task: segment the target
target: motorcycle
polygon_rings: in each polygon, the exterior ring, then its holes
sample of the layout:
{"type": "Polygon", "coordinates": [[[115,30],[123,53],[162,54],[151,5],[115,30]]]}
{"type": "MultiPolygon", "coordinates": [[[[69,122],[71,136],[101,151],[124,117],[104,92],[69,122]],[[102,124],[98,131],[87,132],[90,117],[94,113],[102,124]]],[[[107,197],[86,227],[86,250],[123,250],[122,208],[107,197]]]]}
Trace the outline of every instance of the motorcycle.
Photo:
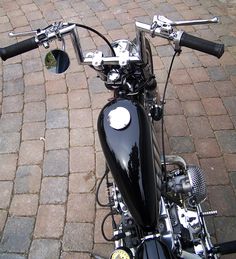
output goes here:
{"type": "Polygon", "coordinates": [[[103,207],[109,207],[110,211],[102,222],[101,230],[105,240],[114,242],[115,248],[110,257],[112,259],[147,259],[188,258],[192,259],[203,258],[218,258],[222,254],[236,253],[236,241],[213,245],[205,222],[205,217],[215,215],[215,211],[203,211],[201,205],[206,198],[206,185],[202,169],[193,165],[188,165],[182,157],[175,155],[166,155],[163,135],[165,95],[171,70],[175,57],[181,53],[181,47],[188,47],[220,58],[224,52],[224,45],[208,41],[191,35],[181,30],[175,30],[179,26],[218,23],[218,17],[206,20],[172,21],[163,16],[154,16],[152,25],[139,22],[135,22],[136,38],[132,41],[123,39],[110,43],[103,35],[92,28],[82,24],[58,22],[37,31],[21,33],[11,33],[11,36],[25,36],[33,33],[33,37],[4,48],[0,48],[0,57],[4,60],[37,48],[41,45],[48,49],[51,41],[59,40],[62,44],[62,49],[51,50],[46,56],[45,62],[48,69],[57,73],[62,73],[69,67],[70,61],[65,49],[65,36],[70,35],[79,64],[87,65],[96,71],[106,88],[114,92],[113,98],[104,106],[99,115],[97,124],[98,132],[102,148],[106,161],[106,170],[98,185],[96,197],[98,204],[103,207]],[[162,99],[157,91],[157,85],[154,73],[151,47],[146,37],[147,33],[153,37],[160,37],[172,42],[175,50],[169,70],[162,99]],[[89,52],[84,56],[77,27],[89,30],[102,38],[109,47],[110,55],[105,57],[101,51],[89,52]],[[102,204],[99,199],[99,193],[103,182],[105,180],[108,194],[108,204],[102,204]],[[161,149],[157,139],[154,125],[157,121],[161,122],[162,144],[161,149]],[[104,228],[105,222],[110,217],[112,222],[113,234],[111,238],[107,237],[104,228]]]}

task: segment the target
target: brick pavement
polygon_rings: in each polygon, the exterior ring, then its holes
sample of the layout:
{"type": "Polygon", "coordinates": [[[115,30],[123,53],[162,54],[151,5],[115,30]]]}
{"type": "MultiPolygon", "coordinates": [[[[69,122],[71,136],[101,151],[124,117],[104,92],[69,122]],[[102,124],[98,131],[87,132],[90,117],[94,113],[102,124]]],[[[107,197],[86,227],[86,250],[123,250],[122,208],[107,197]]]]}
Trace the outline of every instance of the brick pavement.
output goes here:
{"type": "MultiPolygon", "coordinates": [[[[100,233],[100,223],[106,211],[95,204],[94,188],[104,169],[104,161],[97,135],[96,120],[100,109],[110,95],[96,77],[95,73],[87,67],[77,66],[71,44],[67,43],[67,50],[71,57],[72,65],[64,75],[55,76],[46,71],[41,63],[46,51],[42,48],[0,63],[0,110],[1,114],[0,127],[0,258],[16,259],[71,258],[88,259],[91,251],[107,256],[112,249],[112,245],[105,242],[100,233]]],[[[0,45],[4,46],[16,42],[15,38],[8,38],[7,31],[23,31],[45,26],[50,22],[61,20],[81,22],[97,29],[111,40],[123,37],[134,38],[134,20],[151,22],[153,14],[162,14],[174,19],[184,19],[203,18],[219,15],[222,22],[218,25],[189,26],[186,30],[211,40],[220,39],[226,45],[225,54],[221,60],[198,52],[185,49],[174,65],[167,96],[166,117],[168,152],[181,154],[190,163],[200,164],[205,171],[209,195],[207,203],[212,209],[217,209],[220,214],[210,222],[211,235],[218,241],[236,239],[236,100],[236,3],[232,0],[225,1],[201,0],[138,0],[134,1],[122,0],[79,1],[47,0],[0,0],[0,45]]],[[[155,69],[160,91],[162,92],[171,56],[173,51],[164,39],[152,39],[155,69]]],[[[85,50],[91,50],[103,44],[97,36],[90,38],[88,32],[80,31],[85,50]]]]}

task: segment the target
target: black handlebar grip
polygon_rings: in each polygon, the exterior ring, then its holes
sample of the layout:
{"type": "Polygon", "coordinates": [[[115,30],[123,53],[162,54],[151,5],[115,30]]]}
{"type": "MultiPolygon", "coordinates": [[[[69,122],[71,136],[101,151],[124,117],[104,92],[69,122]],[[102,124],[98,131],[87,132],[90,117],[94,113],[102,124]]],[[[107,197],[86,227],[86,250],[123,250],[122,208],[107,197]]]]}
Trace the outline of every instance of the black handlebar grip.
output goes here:
{"type": "Polygon", "coordinates": [[[26,52],[37,48],[38,47],[38,43],[35,41],[35,37],[31,37],[33,38],[30,38],[20,42],[14,44],[3,48],[0,48],[0,56],[4,61],[8,59],[9,58],[13,57],[26,52]]]}
{"type": "Polygon", "coordinates": [[[180,46],[183,46],[197,50],[205,53],[210,54],[219,58],[223,55],[224,51],[224,44],[216,43],[191,35],[185,32],[183,32],[180,41],[180,46]]]}

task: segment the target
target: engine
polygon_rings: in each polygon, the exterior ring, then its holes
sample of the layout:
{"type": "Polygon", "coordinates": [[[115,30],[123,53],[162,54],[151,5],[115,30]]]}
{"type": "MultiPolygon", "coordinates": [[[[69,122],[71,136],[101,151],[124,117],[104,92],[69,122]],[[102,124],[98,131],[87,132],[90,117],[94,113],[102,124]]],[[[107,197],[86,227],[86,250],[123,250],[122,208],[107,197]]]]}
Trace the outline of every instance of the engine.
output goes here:
{"type": "MultiPolygon", "coordinates": [[[[210,250],[212,246],[208,232],[205,224],[204,217],[207,213],[203,213],[200,205],[206,198],[206,185],[204,177],[204,172],[198,166],[187,166],[183,159],[177,156],[171,156],[167,157],[167,164],[177,166],[179,167],[168,172],[166,187],[166,194],[162,196],[160,213],[159,228],[162,238],[172,251],[173,251],[181,257],[179,258],[207,258],[210,250]]],[[[210,212],[209,215],[213,215],[217,212],[210,212]]]]}
{"type": "MultiPolygon", "coordinates": [[[[162,196],[160,200],[159,223],[157,233],[143,233],[135,223],[125,204],[117,186],[113,183],[112,192],[114,207],[122,217],[118,227],[114,233],[115,240],[115,245],[118,250],[122,247],[126,247],[127,252],[134,256],[142,244],[146,241],[150,243],[150,236],[152,240],[156,239],[157,242],[161,242],[167,246],[169,250],[179,258],[197,259],[201,258],[218,258],[213,255],[208,256],[212,246],[207,230],[204,219],[204,215],[212,215],[216,212],[203,213],[200,204],[206,199],[206,184],[204,178],[204,173],[198,166],[187,166],[185,162],[181,157],[175,156],[166,156],[166,164],[178,167],[169,171],[166,179],[165,190],[162,191],[162,196]]],[[[124,250],[115,252],[118,253],[124,253],[124,250]]],[[[133,258],[132,256],[126,258],[133,258]]]]}

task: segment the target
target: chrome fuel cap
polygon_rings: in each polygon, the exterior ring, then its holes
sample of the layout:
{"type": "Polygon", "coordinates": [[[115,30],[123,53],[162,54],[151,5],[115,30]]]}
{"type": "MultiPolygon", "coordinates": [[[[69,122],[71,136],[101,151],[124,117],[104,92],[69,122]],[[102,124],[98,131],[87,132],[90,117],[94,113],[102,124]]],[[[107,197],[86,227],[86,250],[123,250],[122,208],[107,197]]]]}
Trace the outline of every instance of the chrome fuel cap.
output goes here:
{"type": "Polygon", "coordinates": [[[108,115],[108,120],[110,127],[117,130],[124,129],[130,123],[131,117],[130,113],[126,108],[122,107],[117,107],[117,108],[110,111],[108,115]]]}

